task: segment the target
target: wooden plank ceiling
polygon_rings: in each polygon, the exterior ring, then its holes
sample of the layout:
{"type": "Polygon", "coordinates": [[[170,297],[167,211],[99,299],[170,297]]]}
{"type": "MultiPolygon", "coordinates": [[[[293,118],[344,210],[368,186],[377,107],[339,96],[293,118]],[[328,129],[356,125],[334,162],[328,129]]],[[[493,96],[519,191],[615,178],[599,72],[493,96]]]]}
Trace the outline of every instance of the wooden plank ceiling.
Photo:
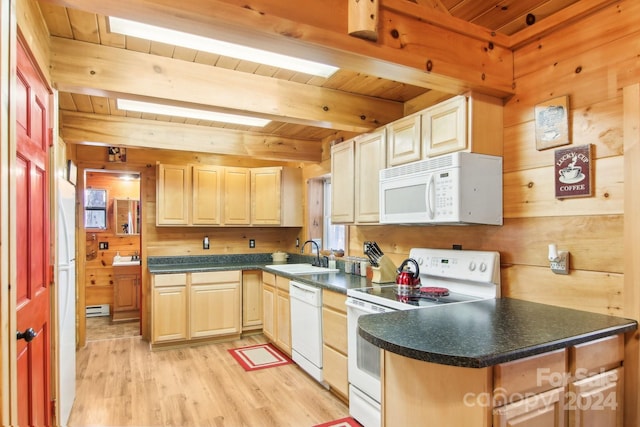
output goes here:
{"type": "MultiPolygon", "coordinates": [[[[287,141],[288,150],[297,144],[296,155],[287,156],[292,161],[319,161],[319,149],[308,149],[310,143],[319,147],[322,140],[330,139],[339,134],[348,137],[378,126],[402,116],[405,103],[434,103],[452,95],[434,88],[410,84],[343,68],[329,78],[321,78],[181,47],[110,33],[106,17],[91,9],[81,10],[66,6],[69,2],[41,0],[37,3],[51,38],[52,54],[52,73],[54,84],[60,89],[59,105],[63,137],[71,143],[85,143],[84,138],[99,134],[99,130],[82,130],[91,119],[106,127],[131,119],[132,126],[142,123],[154,123],[166,127],[181,125],[188,129],[197,129],[213,132],[224,131],[223,135],[246,135],[232,140],[246,145],[249,138],[257,138],[269,146],[261,152],[252,154],[266,158],[279,141],[287,141]],[[129,68],[119,68],[119,59],[112,58],[114,79],[122,83],[128,77],[131,85],[140,85],[135,66],[143,56],[153,56],[167,68],[174,64],[187,62],[208,68],[212,76],[208,89],[212,99],[218,95],[216,108],[228,109],[271,118],[272,122],[262,129],[221,123],[121,111],[116,108],[114,95],[127,96],[128,85],[124,84],[84,86],[80,76],[73,75],[74,71],[90,66],[82,62],[117,54],[123,64],[130,62],[129,68]],[[304,105],[307,90],[310,96],[330,97],[335,105],[370,105],[373,120],[363,119],[362,127],[340,118],[340,110],[329,121],[326,114],[316,118],[304,105]],[[283,107],[271,113],[268,105],[249,111],[262,98],[269,100],[275,96],[283,107]],[[261,87],[277,93],[260,94],[261,87]],[[238,81],[246,81],[247,85],[239,85],[238,81]],[[72,55],[74,50],[81,52],[76,56],[72,55]],[[228,105],[221,105],[226,98],[228,105]]],[[[418,6],[483,27],[504,36],[512,36],[578,2],[578,0],[413,0],[418,6]]],[[[114,135],[101,141],[93,137],[92,143],[131,146],[136,143],[114,135]]],[[[182,82],[184,92],[192,89],[194,105],[198,103],[198,90],[182,82]]],[[[215,152],[214,144],[207,144],[205,138],[200,143],[203,151],[215,152]]],[[[123,5],[121,16],[127,18],[127,6],[123,5]]],[[[219,151],[225,154],[234,154],[234,150],[230,149],[219,151]]],[[[288,155],[280,153],[271,157],[282,159],[288,155]]],[[[172,143],[167,140],[162,148],[172,148],[172,143]]],[[[145,98],[138,93],[128,97],[145,98]]]]}

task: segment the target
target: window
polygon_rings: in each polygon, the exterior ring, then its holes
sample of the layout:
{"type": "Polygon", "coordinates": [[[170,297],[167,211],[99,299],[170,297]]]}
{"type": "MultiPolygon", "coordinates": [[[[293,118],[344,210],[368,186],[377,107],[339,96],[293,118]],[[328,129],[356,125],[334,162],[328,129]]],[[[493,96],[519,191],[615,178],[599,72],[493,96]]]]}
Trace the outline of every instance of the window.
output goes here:
{"type": "Polygon", "coordinates": [[[107,218],[106,214],[107,204],[107,191],[103,189],[87,189],[85,192],[85,228],[98,229],[107,229],[107,218]]]}
{"type": "Polygon", "coordinates": [[[342,249],[346,251],[347,247],[346,242],[346,226],[333,224],[331,221],[331,182],[330,178],[325,178],[323,185],[323,204],[324,208],[323,217],[323,249],[342,249]]]}

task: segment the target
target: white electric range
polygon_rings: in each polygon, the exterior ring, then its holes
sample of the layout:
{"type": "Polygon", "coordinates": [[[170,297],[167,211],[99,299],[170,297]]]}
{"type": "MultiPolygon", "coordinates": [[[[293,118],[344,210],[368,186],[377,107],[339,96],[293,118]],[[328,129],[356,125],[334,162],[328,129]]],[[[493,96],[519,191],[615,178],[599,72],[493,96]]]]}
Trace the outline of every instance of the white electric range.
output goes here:
{"type": "Polygon", "coordinates": [[[360,315],[402,310],[427,308],[447,304],[463,303],[500,297],[500,259],[499,252],[413,248],[408,256],[415,260],[419,267],[420,288],[408,295],[399,295],[396,284],[384,284],[363,288],[347,289],[348,355],[349,403],[350,415],[366,427],[377,427],[381,426],[380,413],[381,388],[380,379],[380,350],[359,336],[357,322],[360,315]]]}

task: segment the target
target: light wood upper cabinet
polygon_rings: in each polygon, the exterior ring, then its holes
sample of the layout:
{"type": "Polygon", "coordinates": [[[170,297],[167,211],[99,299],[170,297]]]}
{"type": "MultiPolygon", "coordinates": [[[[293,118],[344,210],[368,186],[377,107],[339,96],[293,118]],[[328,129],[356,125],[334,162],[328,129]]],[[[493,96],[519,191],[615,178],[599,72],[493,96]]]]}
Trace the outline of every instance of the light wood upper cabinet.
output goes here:
{"type": "Polygon", "coordinates": [[[300,168],[277,167],[253,168],[230,167],[207,165],[174,165],[158,164],[156,224],[160,226],[196,226],[227,225],[234,226],[265,225],[301,227],[303,223],[302,172],[300,168]]]}
{"type": "Polygon", "coordinates": [[[386,146],[385,142],[386,132],[384,129],[355,138],[355,223],[377,223],[379,220],[379,171],[385,168],[386,162],[386,146]]]}
{"type": "Polygon", "coordinates": [[[352,139],[335,145],[331,149],[331,219],[333,223],[350,223],[354,222],[355,212],[355,201],[354,197],[355,183],[355,140],[352,139]]]}
{"type": "Polygon", "coordinates": [[[187,165],[173,165],[159,164],[157,174],[158,174],[157,185],[157,197],[156,204],[157,208],[156,221],[157,225],[188,225],[190,220],[191,173],[191,167],[187,165]]]}
{"type": "Polygon", "coordinates": [[[503,103],[501,99],[478,93],[457,96],[421,111],[422,121],[422,158],[427,158],[457,151],[466,151],[483,154],[502,156],[503,152],[503,103]]]}
{"type": "Polygon", "coordinates": [[[193,167],[192,204],[192,217],[191,224],[196,225],[220,225],[222,216],[221,213],[221,208],[223,201],[222,193],[223,171],[222,167],[198,165],[193,167]]]}
{"type": "Polygon", "coordinates": [[[467,149],[467,96],[457,96],[428,109],[422,115],[423,135],[422,139],[425,158],[467,149]]]}
{"type": "Polygon", "coordinates": [[[301,169],[295,168],[273,167],[251,168],[251,224],[258,225],[303,226],[302,214],[303,208],[302,188],[301,184],[302,176],[301,169]]]}
{"type": "Polygon", "coordinates": [[[332,183],[331,188],[331,214],[333,223],[377,223],[379,219],[379,171],[386,166],[386,130],[382,128],[375,132],[365,134],[339,144],[332,147],[331,156],[332,183]]]}
{"type": "Polygon", "coordinates": [[[421,146],[421,117],[418,113],[393,122],[387,125],[388,166],[394,166],[420,160],[422,155],[421,146]]]}
{"type": "Polygon", "coordinates": [[[221,218],[222,167],[198,165],[174,165],[158,164],[157,198],[156,202],[157,210],[156,221],[157,225],[219,225],[221,218]]]}
{"type": "Polygon", "coordinates": [[[249,225],[251,221],[250,209],[251,205],[251,194],[250,190],[251,178],[251,174],[250,169],[244,168],[224,168],[224,195],[225,199],[224,206],[224,224],[237,225],[249,225]]]}

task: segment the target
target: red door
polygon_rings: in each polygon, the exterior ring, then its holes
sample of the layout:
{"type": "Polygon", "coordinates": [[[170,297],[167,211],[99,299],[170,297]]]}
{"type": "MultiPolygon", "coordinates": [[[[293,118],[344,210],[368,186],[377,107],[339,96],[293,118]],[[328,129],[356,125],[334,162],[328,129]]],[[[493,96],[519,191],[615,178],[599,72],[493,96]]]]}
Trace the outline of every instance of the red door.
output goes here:
{"type": "Polygon", "coordinates": [[[50,95],[22,45],[18,42],[17,55],[17,75],[15,92],[17,117],[16,130],[16,224],[16,263],[17,283],[16,296],[18,339],[17,345],[18,419],[20,426],[45,426],[50,424],[50,330],[49,273],[50,269],[49,248],[48,152],[49,146],[48,108],[50,95]]]}

